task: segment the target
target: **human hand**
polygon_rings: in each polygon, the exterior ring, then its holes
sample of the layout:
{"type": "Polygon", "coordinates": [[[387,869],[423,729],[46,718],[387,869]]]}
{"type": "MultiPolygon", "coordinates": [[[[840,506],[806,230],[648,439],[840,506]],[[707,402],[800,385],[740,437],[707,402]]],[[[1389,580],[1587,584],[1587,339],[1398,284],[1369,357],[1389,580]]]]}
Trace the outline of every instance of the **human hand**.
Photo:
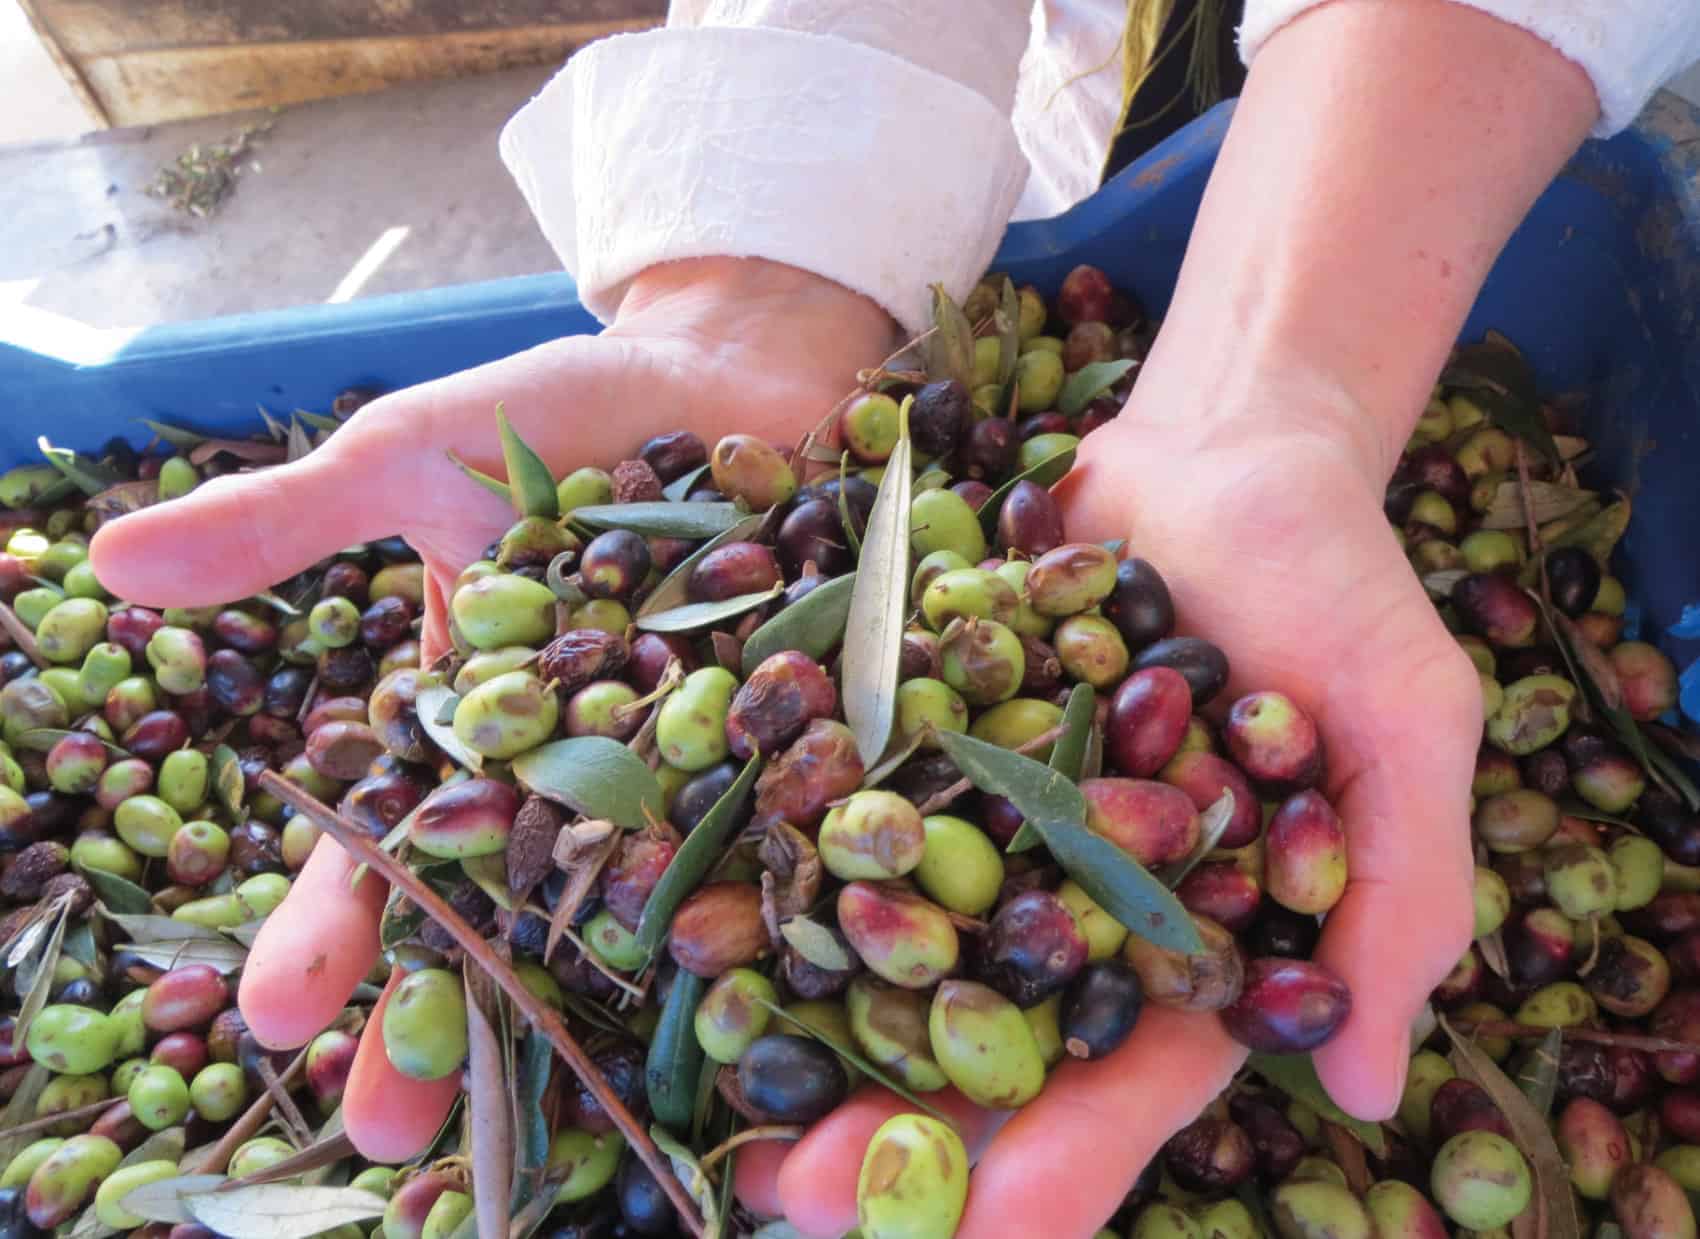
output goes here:
{"type": "MultiPolygon", "coordinates": [[[[523,438],[561,472],[586,464],[613,465],[654,434],[683,429],[696,431],[709,447],[731,429],[793,444],[854,384],[855,371],[889,352],[894,324],[875,304],[815,275],[758,260],[676,262],[643,273],[628,293],[614,325],[598,336],[559,340],[493,364],[381,398],[361,410],[322,448],[291,466],[210,481],[181,500],[133,514],[100,530],[90,550],[100,579],[117,595],[148,606],[198,606],[250,595],[353,543],[402,534],[427,565],[425,662],[447,647],[445,609],[456,575],[515,520],[510,508],[459,474],[446,451],[498,477],[503,471],[492,413],[499,401],[523,438]]],[[[277,914],[269,918],[246,960],[240,988],[240,1006],[256,1038],[275,1049],[300,1046],[328,1025],[377,961],[386,884],[370,874],[351,892],[354,864],[331,839],[322,839],[277,914]]],[[[403,1077],[389,1064],[379,1037],[381,1002],[367,1024],[341,1109],[355,1147],[372,1160],[398,1161],[416,1154],[434,1136],[459,1086],[457,1075],[428,1084],[403,1077]]]]}

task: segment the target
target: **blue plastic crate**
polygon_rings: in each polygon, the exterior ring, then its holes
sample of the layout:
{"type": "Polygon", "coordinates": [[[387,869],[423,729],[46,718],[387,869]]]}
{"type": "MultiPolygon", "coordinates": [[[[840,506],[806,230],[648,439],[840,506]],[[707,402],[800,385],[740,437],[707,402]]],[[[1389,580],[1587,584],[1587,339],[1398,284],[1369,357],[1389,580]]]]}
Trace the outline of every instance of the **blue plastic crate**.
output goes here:
{"type": "MultiPolygon", "coordinates": [[[[1633,129],[1606,143],[1589,143],[1537,204],[1496,265],[1469,321],[1467,339],[1496,327],[1529,353],[1545,389],[1588,392],[1587,432],[1600,448],[1595,482],[1632,492],[1637,514],[1623,551],[1626,583],[1640,603],[1644,636],[1658,641],[1688,671],[1686,702],[1700,716],[1700,609],[1682,626],[1683,608],[1700,600],[1700,198],[1700,113],[1672,95],[1661,95],[1633,129]]],[[[53,333],[53,339],[0,341],[0,464],[31,458],[38,432],[65,446],[95,448],[115,433],[145,439],[136,417],[151,416],[206,430],[248,430],[259,424],[255,408],[324,410],[337,392],[351,386],[402,387],[495,359],[559,336],[595,330],[567,278],[544,275],[363,301],[149,329],[118,345],[100,333],[53,333]]],[[[1055,219],[1011,226],[995,266],[1051,291],[1074,264],[1094,262],[1160,314],[1167,305],[1198,202],[1232,110],[1227,103],[1164,142],[1083,204],[1055,219]]]]}

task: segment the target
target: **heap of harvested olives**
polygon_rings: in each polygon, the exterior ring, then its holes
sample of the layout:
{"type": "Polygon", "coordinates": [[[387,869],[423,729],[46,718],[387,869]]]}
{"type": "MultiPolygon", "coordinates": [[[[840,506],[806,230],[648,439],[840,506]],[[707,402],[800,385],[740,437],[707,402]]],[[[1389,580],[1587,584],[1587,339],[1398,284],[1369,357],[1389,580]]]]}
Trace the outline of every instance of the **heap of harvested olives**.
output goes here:
{"type": "Polygon", "coordinates": [[[400,539],[349,549],[259,597],[193,611],[157,611],[112,598],[88,563],[88,537],[106,519],[192,491],[204,478],[298,459],[341,422],[316,417],[312,438],[298,420],[274,439],[220,440],[161,425],[154,427],[175,451],[168,456],[115,440],[97,457],[45,446],[47,461],[0,474],[0,685],[0,957],[7,1001],[0,1027],[0,1234],[23,1237],[57,1229],[87,1237],[142,1228],[148,1219],[121,1204],[133,1190],[187,1173],[257,1176],[313,1143],[301,1110],[333,1121],[363,1015],[353,1007],[296,1062],[261,1049],[235,1006],[233,981],[260,922],[281,903],[320,832],[257,787],[262,771],[355,807],[404,778],[412,797],[378,796],[393,823],[435,783],[434,771],[403,769],[368,722],[368,692],[419,660],[412,629],[423,600],[423,565],[400,539]]]}

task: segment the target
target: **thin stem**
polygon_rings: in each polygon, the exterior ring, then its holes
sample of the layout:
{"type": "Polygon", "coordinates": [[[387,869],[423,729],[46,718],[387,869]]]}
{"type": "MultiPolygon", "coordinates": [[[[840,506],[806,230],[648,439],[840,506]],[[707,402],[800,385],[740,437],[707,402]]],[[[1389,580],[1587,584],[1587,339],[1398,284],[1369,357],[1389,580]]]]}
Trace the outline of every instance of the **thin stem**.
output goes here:
{"type": "Polygon", "coordinates": [[[526,988],[511,968],[439,895],[402,865],[376,847],[363,830],[291,782],[268,770],[261,775],[260,786],[320,827],[343,847],[349,855],[392,883],[455,939],[466,955],[486,971],[593,1094],[671,1200],[691,1234],[700,1238],[704,1228],[695,1204],[647,1132],[613,1090],[556,1013],[526,988]]]}
{"type": "Polygon", "coordinates": [[[17,615],[10,605],[0,601],[0,626],[18,647],[38,669],[45,669],[50,665],[42,654],[32,631],[17,615]]]}
{"type": "MultiPolygon", "coordinates": [[[[1652,1053],[1679,1053],[1700,1054],[1700,1042],[1689,1042],[1658,1037],[1627,1034],[1573,1027],[1567,1027],[1562,1030],[1565,1038],[1569,1040],[1637,1050],[1652,1053]]],[[[1461,1032],[1479,1036],[1542,1039],[1551,1033],[1551,1029],[1508,1021],[1460,1021],[1454,1026],[1461,1032]]]]}
{"type": "MultiPolygon", "coordinates": [[[[267,1119],[274,1105],[273,1093],[267,1091],[261,1093],[244,1113],[225,1133],[221,1139],[192,1164],[186,1159],[180,1168],[184,1174],[210,1174],[223,1173],[236,1150],[256,1133],[267,1119]]],[[[279,1078],[280,1085],[287,1088],[304,1068],[308,1049],[304,1047],[294,1058],[279,1078]]]]}
{"type": "Polygon", "coordinates": [[[61,1123],[96,1117],[112,1107],[126,1100],[124,1096],[115,1096],[71,1110],[56,1112],[5,1130],[4,1137],[9,1140],[50,1128],[61,1123]]]}
{"type": "Polygon", "coordinates": [[[703,1156],[700,1160],[701,1169],[705,1175],[729,1153],[745,1144],[760,1141],[771,1140],[792,1142],[801,1140],[808,1128],[798,1125],[768,1125],[748,1128],[735,1134],[703,1156]]]}

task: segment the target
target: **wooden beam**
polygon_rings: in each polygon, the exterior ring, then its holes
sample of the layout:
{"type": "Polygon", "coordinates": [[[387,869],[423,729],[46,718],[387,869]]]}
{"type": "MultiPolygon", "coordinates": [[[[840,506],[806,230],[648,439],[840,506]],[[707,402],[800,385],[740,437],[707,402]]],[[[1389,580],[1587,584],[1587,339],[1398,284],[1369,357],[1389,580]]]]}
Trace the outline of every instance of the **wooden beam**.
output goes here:
{"type": "Polygon", "coordinates": [[[103,129],[112,127],[112,122],[105,108],[84,77],[73,58],[67,54],[52,30],[37,11],[32,0],[18,0],[24,14],[43,48],[97,127],[103,129]]]}
{"type": "Polygon", "coordinates": [[[584,43],[609,34],[646,29],[659,24],[649,17],[619,20],[384,38],[364,38],[160,49],[91,57],[81,64],[88,83],[114,125],[140,125],[300,103],[330,97],[374,91],[391,85],[562,61],[584,43]]]}

